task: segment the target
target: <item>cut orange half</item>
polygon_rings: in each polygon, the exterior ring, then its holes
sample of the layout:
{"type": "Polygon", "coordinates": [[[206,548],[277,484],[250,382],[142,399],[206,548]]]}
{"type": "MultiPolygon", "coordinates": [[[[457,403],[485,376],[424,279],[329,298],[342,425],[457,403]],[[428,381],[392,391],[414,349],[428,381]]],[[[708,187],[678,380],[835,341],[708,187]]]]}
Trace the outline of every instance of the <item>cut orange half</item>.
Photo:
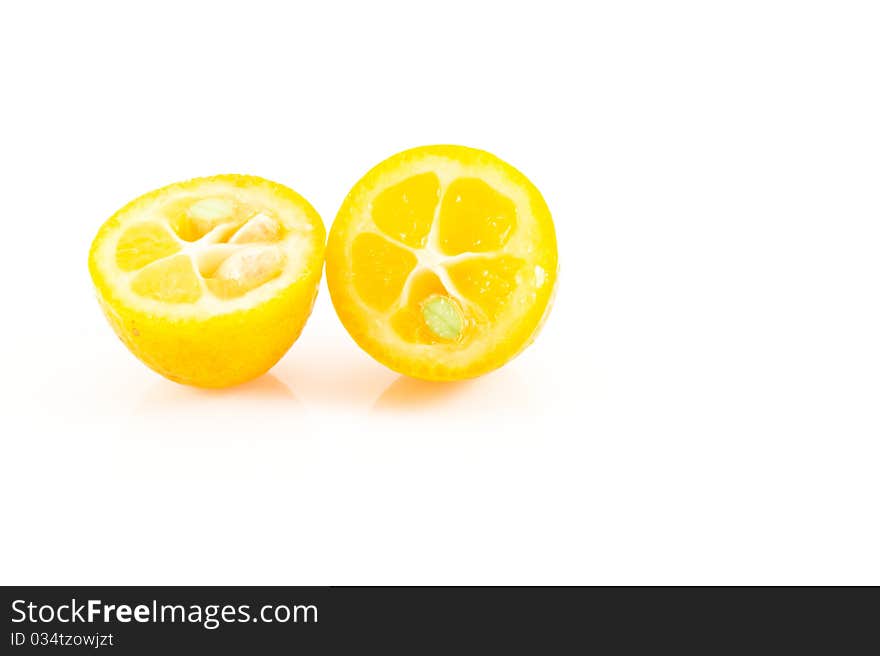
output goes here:
{"type": "Polygon", "coordinates": [[[117,212],[100,229],[90,250],[89,267],[102,309],[119,337],[138,358],[161,374],[176,382],[205,387],[224,387],[251,379],[269,370],[297,339],[311,311],[322,271],[325,231],[319,215],[300,195],[281,185],[254,176],[220,175],[171,185],[139,197],[117,212]]]}
{"type": "Polygon", "coordinates": [[[327,277],[332,300],[341,321],[358,344],[378,361],[405,375],[432,380],[454,380],[481,375],[506,363],[535,338],[550,308],[557,272],[557,245],[552,217],[540,193],[523,174],[488,152],[459,146],[427,146],[402,152],[381,163],[365,175],[348,194],[331,228],[327,254],[327,277]]]}

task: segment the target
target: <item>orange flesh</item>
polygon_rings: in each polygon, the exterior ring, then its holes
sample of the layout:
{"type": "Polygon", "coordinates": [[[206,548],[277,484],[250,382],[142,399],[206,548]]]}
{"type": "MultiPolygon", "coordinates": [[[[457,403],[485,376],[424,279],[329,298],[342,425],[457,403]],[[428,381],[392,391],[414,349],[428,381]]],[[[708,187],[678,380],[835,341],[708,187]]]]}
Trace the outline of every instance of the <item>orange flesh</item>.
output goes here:
{"type": "Polygon", "coordinates": [[[352,248],[352,265],[354,273],[354,282],[358,293],[367,304],[378,310],[387,310],[399,298],[410,272],[415,268],[417,261],[416,256],[379,235],[371,233],[363,233],[355,239],[352,248]]]}
{"type": "Polygon", "coordinates": [[[381,312],[392,310],[390,321],[395,332],[408,343],[433,344],[448,342],[429,329],[424,312],[427,300],[439,297],[449,299],[462,314],[464,327],[458,339],[466,338],[468,326],[496,318],[515,289],[523,261],[515,256],[495,253],[503,248],[516,226],[516,208],[514,202],[478,178],[459,178],[450,183],[441,198],[439,181],[435,173],[423,173],[408,178],[383,190],[373,199],[371,219],[378,232],[363,232],[354,239],[352,246],[352,273],[355,291],[367,305],[381,312]],[[439,253],[439,264],[423,268],[416,253],[425,248],[439,253]],[[448,290],[435,271],[445,272],[456,290],[448,290]],[[446,256],[463,256],[445,263],[446,256]]]}
{"type": "Polygon", "coordinates": [[[387,235],[413,248],[421,248],[425,246],[434,218],[435,209],[439,199],[440,185],[438,178],[433,172],[414,176],[382,191],[373,202],[373,219],[377,227],[387,235]]]}
{"type": "Polygon", "coordinates": [[[502,248],[516,225],[516,207],[510,199],[496,191],[485,182],[475,178],[461,178],[451,183],[444,196],[439,218],[439,246],[444,253],[454,255],[466,252],[493,252],[502,248]]]}

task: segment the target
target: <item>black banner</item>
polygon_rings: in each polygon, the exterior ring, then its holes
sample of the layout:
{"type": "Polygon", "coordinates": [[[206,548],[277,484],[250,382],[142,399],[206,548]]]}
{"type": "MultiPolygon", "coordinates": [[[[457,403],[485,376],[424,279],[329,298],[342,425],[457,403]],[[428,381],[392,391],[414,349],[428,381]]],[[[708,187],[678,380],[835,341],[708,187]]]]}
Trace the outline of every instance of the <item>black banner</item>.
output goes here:
{"type": "Polygon", "coordinates": [[[339,653],[420,653],[440,648],[460,653],[499,653],[500,649],[539,654],[584,653],[601,645],[603,653],[641,653],[646,646],[713,653],[720,647],[746,649],[750,653],[786,652],[798,644],[829,653],[862,653],[866,644],[877,646],[876,636],[869,633],[878,609],[876,589],[759,588],[464,588],[142,587],[2,587],[5,625],[3,654],[108,650],[112,654],[211,653],[215,650],[242,654],[339,653]]]}

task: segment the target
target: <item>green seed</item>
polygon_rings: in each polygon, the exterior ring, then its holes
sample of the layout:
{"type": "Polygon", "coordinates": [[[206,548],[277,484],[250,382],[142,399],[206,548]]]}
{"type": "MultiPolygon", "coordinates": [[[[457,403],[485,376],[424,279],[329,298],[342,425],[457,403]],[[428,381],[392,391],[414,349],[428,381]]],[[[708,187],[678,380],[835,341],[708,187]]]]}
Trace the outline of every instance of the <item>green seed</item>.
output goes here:
{"type": "Polygon", "coordinates": [[[441,338],[449,340],[455,340],[461,335],[463,324],[461,315],[455,303],[449,298],[445,296],[435,296],[423,304],[422,311],[425,322],[432,333],[441,338]]]}

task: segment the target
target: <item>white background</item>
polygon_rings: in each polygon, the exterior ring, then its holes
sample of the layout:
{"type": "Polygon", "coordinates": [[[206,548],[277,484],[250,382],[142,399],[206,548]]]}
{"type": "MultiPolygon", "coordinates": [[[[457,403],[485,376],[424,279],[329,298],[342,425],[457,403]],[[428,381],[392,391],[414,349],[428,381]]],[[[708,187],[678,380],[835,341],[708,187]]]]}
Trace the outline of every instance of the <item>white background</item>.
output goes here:
{"type": "Polygon", "coordinates": [[[0,11],[0,184],[2,188],[2,414],[0,582],[29,584],[756,583],[880,583],[880,227],[880,24],[875,3],[823,2],[444,2],[173,3],[7,2],[0,11]],[[561,278],[555,307],[537,343],[500,371],[468,384],[430,385],[400,378],[360,352],[337,321],[324,286],[303,336],[267,377],[226,392],[203,392],[174,385],[145,368],[116,340],[95,302],[85,260],[98,225],[129,199],[169,182],[223,172],[253,173],[290,185],[314,203],[328,227],[347,190],[372,165],[403,148],[432,143],[460,143],[490,150],[524,171],[546,195],[560,236],[561,278]]]}

